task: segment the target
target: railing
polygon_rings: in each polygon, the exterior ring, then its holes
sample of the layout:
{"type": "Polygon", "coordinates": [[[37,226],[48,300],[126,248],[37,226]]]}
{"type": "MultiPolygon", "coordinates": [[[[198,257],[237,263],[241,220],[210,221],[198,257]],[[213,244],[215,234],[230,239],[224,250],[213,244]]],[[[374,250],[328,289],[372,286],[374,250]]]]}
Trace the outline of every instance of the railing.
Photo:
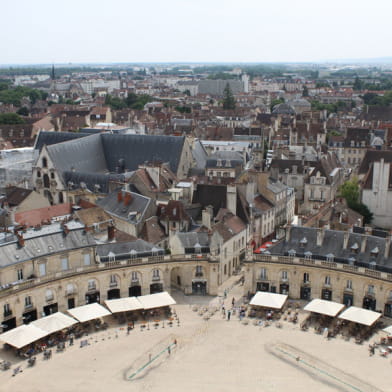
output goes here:
{"type": "MultiPolygon", "coordinates": [[[[5,285],[5,287],[0,289],[0,298],[22,290],[53,281],[79,275],[88,273],[97,272],[119,268],[125,268],[130,266],[139,265],[180,262],[199,261],[204,261],[219,262],[213,256],[206,254],[188,254],[184,255],[162,255],[138,258],[132,258],[121,260],[117,260],[99,263],[86,266],[85,265],[71,269],[59,271],[54,273],[23,281],[16,282],[15,284],[5,285]]],[[[66,295],[70,295],[72,293],[66,293],[66,295]]]]}
{"type": "Polygon", "coordinates": [[[282,264],[301,265],[308,265],[314,267],[319,267],[334,270],[342,271],[356,274],[392,282],[392,274],[354,265],[340,263],[314,259],[306,259],[298,257],[288,256],[263,255],[261,254],[253,254],[253,260],[257,262],[278,263],[282,264]]]}

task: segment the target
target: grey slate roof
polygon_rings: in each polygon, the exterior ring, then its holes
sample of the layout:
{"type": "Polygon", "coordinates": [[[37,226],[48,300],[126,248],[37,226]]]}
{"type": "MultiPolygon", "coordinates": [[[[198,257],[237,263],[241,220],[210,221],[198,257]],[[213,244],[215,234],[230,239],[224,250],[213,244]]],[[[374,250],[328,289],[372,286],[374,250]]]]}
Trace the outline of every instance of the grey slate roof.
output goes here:
{"type": "MultiPolygon", "coordinates": [[[[84,183],[87,189],[93,192],[105,193],[109,193],[109,182],[113,181],[118,182],[125,182],[127,177],[123,174],[109,174],[91,173],[87,173],[68,171],[63,172],[63,176],[65,183],[69,189],[76,189],[80,188],[82,183],[84,183]],[[69,183],[73,183],[74,185],[72,188],[69,183]],[[99,189],[96,188],[96,185],[99,185],[99,189]]],[[[137,189],[131,184],[129,185],[133,187],[132,191],[135,191],[137,189]]],[[[131,174],[131,172],[128,173],[131,174]]]]}
{"type": "Polygon", "coordinates": [[[346,249],[343,249],[344,231],[325,230],[324,238],[321,246],[317,246],[317,228],[312,228],[292,226],[290,230],[290,237],[289,241],[283,240],[268,249],[274,255],[287,255],[289,250],[294,249],[297,256],[302,256],[307,252],[311,252],[314,258],[322,259],[326,259],[328,254],[333,254],[335,258],[334,260],[338,262],[348,263],[349,259],[352,258],[356,259],[355,265],[368,267],[371,261],[375,261],[378,267],[387,267],[392,268],[392,249],[389,249],[389,257],[385,260],[384,255],[386,241],[384,238],[373,236],[366,236],[366,248],[364,252],[360,252],[363,235],[355,233],[349,233],[349,239],[346,249]],[[379,251],[377,256],[371,253],[377,247],[379,251]],[[305,237],[307,241],[305,246],[301,246],[301,242],[305,237]],[[358,253],[354,251],[356,243],[358,246],[358,253]]]}
{"type": "Polygon", "coordinates": [[[199,140],[196,140],[193,145],[192,151],[192,155],[197,169],[205,169],[208,155],[206,151],[202,144],[199,140]]]}
{"type": "Polygon", "coordinates": [[[209,238],[208,233],[204,232],[192,232],[182,233],[180,232],[176,234],[184,248],[193,248],[198,244],[202,247],[209,247],[209,238]]]}
{"type": "Polygon", "coordinates": [[[40,131],[36,139],[34,149],[41,151],[42,147],[45,145],[49,146],[50,145],[59,143],[88,136],[88,134],[84,134],[73,132],[58,132],[40,131]]]}
{"type": "Polygon", "coordinates": [[[185,139],[185,137],[169,136],[143,135],[125,135],[101,134],[103,149],[106,158],[107,168],[110,172],[115,172],[120,159],[124,159],[125,168],[129,170],[136,170],[138,166],[146,161],[157,161],[168,162],[171,170],[176,174],[178,168],[185,139]]]}
{"type": "Polygon", "coordinates": [[[123,191],[123,200],[119,202],[118,199],[118,192],[114,192],[110,193],[107,197],[97,200],[96,204],[104,209],[108,213],[116,216],[124,220],[134,222],[138,222],[143,219],[143,216],[149,205],[153,204],[152,199],[133,192],[127,192],[123,191]],[[124,198],[127,193],[131,195],[131,201],[127,206],[124,202],[124,198]],[[136,219],[136,215],[130,219],[130,213],[139,213],[140,215],[139,219],[136,219]]]}
{"type": "Polygon", "coordinates": [[[26,238],[23,247],[19,247],[16,236],[14,235],[8,236],[0,245],[0,268],[39,257],[40,258],[57,253],[90,246],[95,245],[95,241],[91,235],[82,229],[78,229],[76,230],[71,230],[67,235],[63,235],[63,231],[58,231],[54,233],[41,235],[31,238],[26,238]]]}
{"type": "Polygon", "coordinates": [[[131,257],[144,257],[156,255],[163,255],[165,251],[161,248],[157,247],[152,244],[140,239],[134,241],[117,243],[113,243],[98,245],[96,249],[97,254],[100,258],[101,262],[109,261],[110,256],[115,258],[117,260],[123,259],[127,259],[131,257]]]}
{"type": "Polygon", "coordinates": [[[85,138],[77,139],[66,142],[55,144],[47,147],[48,152],[56,168],[62,172],[76,170],[80,172],[102,173],[107,171],[106,163],[100,135],[91,135],[85,138]]]}

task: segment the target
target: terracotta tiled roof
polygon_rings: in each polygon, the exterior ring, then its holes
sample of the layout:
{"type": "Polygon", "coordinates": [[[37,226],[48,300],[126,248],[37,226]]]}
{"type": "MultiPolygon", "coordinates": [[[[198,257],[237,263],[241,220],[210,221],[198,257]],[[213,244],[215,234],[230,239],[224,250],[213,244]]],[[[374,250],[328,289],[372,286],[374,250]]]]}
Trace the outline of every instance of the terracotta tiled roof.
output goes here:
{"type": "Polygon", "coordinates": [[[63,203],[65,204],[52,205],[54,206],[40,208],[18,213],[15,214],[15,221],[21,225],[32,226],[36,226],[41,224],[44,222],[50,222],[52,218],[63,216],[71,214],[72,208],[71,203],[63,203]]]}

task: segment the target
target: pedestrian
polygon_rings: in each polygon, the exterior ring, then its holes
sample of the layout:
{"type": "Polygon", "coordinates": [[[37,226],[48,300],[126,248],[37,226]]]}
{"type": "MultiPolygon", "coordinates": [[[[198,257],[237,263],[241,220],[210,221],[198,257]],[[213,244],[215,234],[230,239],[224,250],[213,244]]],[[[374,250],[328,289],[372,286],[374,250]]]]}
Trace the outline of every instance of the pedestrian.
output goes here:
{"type": "Polygon", "coordinates": [[[172,354],[171,353],[171,350],[169,345],[168,347],[168,355],[172,354]]]}
{"type": "Polygon", "coordinates": [[[232,303],[233,308],[235,304],[235,299],[233,296],[232,303]]]}
{"type": "Polygon", "coordinates": [[[231,313],[231,312],[229,309],[227,315],[227,320],[230,321],[231,313]]]}
{"type": "Polygon", "coordinates": [[[222,314],[225,315],[225,307],[223,303],[222,306],[222,314]]]}

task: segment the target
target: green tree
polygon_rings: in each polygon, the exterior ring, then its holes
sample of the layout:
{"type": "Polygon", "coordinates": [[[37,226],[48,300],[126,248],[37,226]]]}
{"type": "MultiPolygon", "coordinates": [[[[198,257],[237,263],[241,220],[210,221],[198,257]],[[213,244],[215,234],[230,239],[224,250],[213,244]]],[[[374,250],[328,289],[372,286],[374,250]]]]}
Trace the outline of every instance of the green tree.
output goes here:
{"type": "Polygon", "coordinates": [[[271,101],[271,102],[270,106],[271,112],[276,105],[277,105],[285,102],[283,98],[278,98],[280,99],[275,99],[271,101]]]}
{"type": "Polygon", "coordinates": [[[23,116],[27,116],[29,115],[29,111],[27,107],[23,106],[25,107],[20,107],[22,108],[18,109],[17,114],[23,116]]]}
{"type": "Polygon", "coordinates": [[[357,91],[362,89],[363,88],[363,84],[359,78],[360,77],[356,76],[353,86],[353,89],[357,91]]]}
{"type": "Polygon", "coordinates": [[[373,218],[373,214],[365,204],[360,201],[360,196],[358,179],[354,177],[352,180],[347,181],[339,187],[339,192],[340,196],[345,197],[348,207],[362,215],[364,218],[364,224],[370,224],[373,218]]]}
{"type": "Polygon", "coordinates": [[[303,97],[307,97],[309,96],[309,92],[307,86],[305,85],[304,84],[303,89],[302,95],[303,97]]]}
{"type": "Polygon", "coordinates": [[[0,123],[1,125],[16,124],[21,124],[25,123],[24,119],[17,114],[15,113],[2,113],[4,114],[0,114],[0,123]]]}
{"type": "Polygon", "coordinates": [[[232,93],[229,83],[227,83],[225,88],[223,92],[223,109],[230,110],[236,109],[235,108],[236,104],[235,99],[232,93]]]}

